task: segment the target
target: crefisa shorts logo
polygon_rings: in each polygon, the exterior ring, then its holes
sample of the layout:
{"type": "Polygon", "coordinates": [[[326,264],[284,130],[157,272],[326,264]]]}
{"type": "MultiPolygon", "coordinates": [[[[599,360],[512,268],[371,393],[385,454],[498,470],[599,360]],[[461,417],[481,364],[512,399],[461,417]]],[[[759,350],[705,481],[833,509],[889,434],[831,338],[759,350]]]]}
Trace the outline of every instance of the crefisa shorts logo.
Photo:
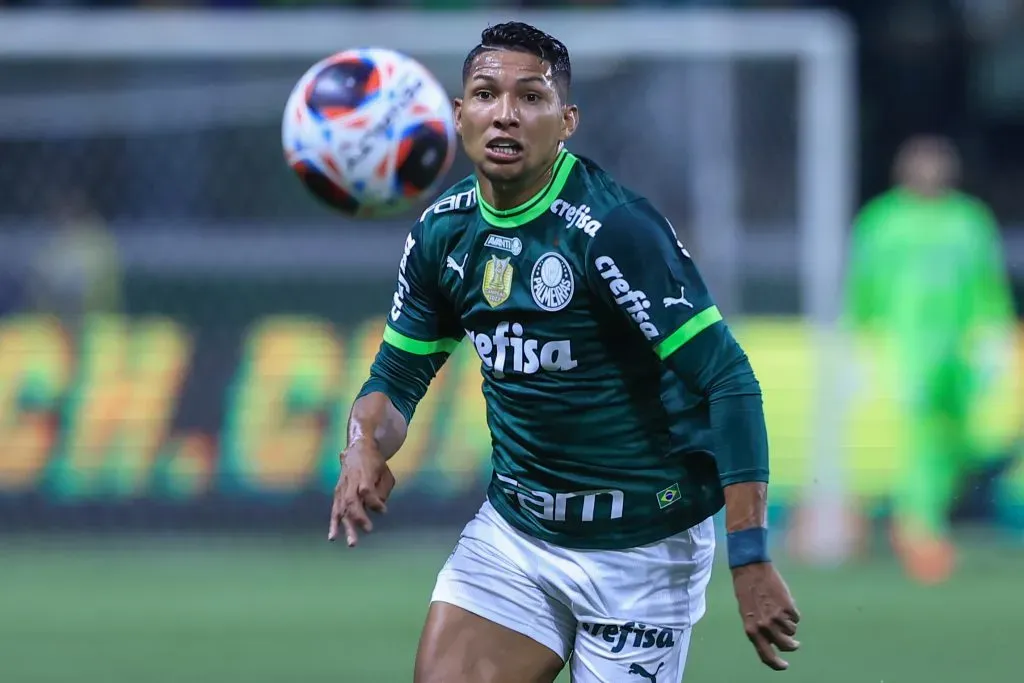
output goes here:
{"type": "Polygon", "coordinates": [[[555,252],[547,252],[538,259],[531,272],[531,291],[534,302],[543,310],[552,312],[560,310],[566,307],[572,298],[574,291],[574,279],[570,266],[563,256],[555,252]]]}

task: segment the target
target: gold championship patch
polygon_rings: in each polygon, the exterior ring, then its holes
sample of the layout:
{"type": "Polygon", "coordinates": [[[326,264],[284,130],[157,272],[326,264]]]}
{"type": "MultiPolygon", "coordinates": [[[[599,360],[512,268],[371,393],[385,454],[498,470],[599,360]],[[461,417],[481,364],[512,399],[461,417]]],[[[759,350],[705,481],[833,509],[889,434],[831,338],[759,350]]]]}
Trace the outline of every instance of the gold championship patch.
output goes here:
{"type": "Polygon", "coordinates": [[[514,269],[510,263],[511,257],[500,259],[494,255],[485,265],[482,286],[482,292],[486,300],[493,308],[506,301],[510,295],[514,269]]]}

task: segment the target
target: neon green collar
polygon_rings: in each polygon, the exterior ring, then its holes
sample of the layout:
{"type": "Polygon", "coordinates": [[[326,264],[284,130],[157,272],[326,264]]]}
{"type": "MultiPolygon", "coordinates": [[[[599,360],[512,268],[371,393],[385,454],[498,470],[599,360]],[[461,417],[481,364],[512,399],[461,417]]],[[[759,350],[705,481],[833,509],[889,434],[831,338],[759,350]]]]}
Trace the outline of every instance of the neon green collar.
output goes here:
{"type": "Polygon", "coordinates": [[[497,228],[517,228],[537,218],[547,210],[562,191],[577,160],[575,156],[563,149],[556,159],[552,169],[551,177],[547,185],[531,198],[519,206],[505,210],[499,210],[492,207],[483,199],[478,180],[476,184],[476,195],[481,214],[487,223],[497,228]]]}

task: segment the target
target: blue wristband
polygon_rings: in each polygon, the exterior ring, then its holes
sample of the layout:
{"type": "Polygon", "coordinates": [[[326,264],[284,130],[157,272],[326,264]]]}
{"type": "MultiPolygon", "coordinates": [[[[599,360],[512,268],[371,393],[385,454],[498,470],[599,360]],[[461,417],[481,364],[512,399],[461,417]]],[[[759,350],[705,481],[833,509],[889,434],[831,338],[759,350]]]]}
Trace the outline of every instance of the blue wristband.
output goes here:
{"type": "Polygon", "coordinates": [[[728,558],[730,569],[756,563],[770,562],[767,545],[767,528],[757,527],[734,532],[727,534],[728,558]]]}

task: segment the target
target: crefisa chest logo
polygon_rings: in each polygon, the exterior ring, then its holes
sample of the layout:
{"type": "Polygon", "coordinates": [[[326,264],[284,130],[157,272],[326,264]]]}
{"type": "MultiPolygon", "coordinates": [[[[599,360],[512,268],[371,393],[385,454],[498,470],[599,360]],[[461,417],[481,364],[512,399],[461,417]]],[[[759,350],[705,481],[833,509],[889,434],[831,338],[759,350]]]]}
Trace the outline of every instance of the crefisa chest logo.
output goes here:
{"type": "Polygon", "coordinates": [[[570,266],[563,256],[555,252],[546,252],[536,262],[531,273],[531,291],[534,302],[543,310],[551,312],[557,311],[566,307],[574,294],[574,279],[570,266]]]}

